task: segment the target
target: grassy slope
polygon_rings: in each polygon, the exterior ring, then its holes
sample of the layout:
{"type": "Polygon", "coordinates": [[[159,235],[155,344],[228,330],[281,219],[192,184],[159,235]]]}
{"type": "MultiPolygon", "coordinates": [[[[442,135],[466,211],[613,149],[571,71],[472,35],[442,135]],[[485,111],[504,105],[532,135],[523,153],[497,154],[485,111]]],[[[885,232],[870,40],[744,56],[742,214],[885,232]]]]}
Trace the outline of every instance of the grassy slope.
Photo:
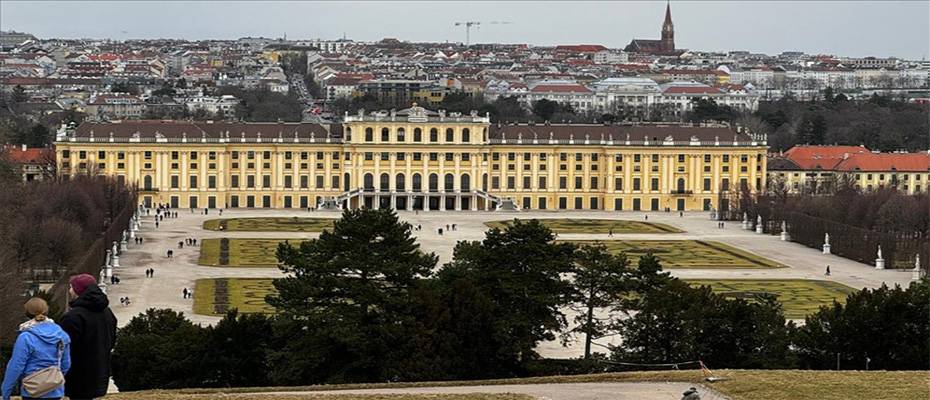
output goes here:
{"type": "MultiPolygon", "coordinates": [[[[563,376],[475,381],[402,383],[388,384],[355,384],[294,387],[210,389],[191,389],[168,392],[146,392],[123,395],[128,397],[110,396],[106,398],[155,400],[166,399],[180,399],[186,397],[171,397],[180,394],[203,394],[209,397],[190,397],[191,399],[214,398],[220,393],[252,393],[247,398],[263,398],[254,393],[289,391],[322,391],[346,389],[452,386],[471,385],[532,384],[586,382],[665,382],[669,381],[701,383],[728,396],[733,400],[794,400],[805,399],[828,400],[866,399],[875,400],[926,400],[930,394],[930,371],[901,371],[897,372],[875,371],[866,372],[854,371],[747,370],[715,370],[715,376],[726,379],[713,383],[704,382],[700,372],[694,370],[680,371],[627,372],[571,376],[563,376]],[[150,394],[158,394],[167,397],[142,397],[150,394]]],[[[491,400],[497,397],[449,397],[440,399],[461,400],[491,400]]],[[[364,397],[326,398],[338,400],[371,399],[364,397]]],[[[416,396],[396,399],[410,400],[429,399],[416,396]]],[[[316,397],[298,397],[312,399],[316,397]]]]}

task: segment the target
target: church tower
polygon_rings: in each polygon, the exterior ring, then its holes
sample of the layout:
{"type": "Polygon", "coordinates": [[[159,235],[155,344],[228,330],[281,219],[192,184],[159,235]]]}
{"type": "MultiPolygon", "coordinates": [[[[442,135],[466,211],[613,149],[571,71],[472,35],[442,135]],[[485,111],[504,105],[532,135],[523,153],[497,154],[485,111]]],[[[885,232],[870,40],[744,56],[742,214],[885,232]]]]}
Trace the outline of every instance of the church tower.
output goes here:
{"type": "Polygon", "coordinates": [[[663,51],[671,52],[675,50],[674,35],[674,28],[671,15],[670,7],[670,3],[668,1],[666,10],[665,19],[662,28],[661,35],[661,39],[663,51]]]}

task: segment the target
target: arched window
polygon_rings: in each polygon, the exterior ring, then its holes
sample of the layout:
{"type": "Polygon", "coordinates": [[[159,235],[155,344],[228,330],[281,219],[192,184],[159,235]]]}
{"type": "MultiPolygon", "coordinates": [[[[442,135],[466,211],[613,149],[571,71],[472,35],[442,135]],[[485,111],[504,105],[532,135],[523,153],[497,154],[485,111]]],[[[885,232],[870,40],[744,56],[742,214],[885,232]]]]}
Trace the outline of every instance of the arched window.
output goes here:
{"type": "Polygon", "coordinates": [[[397,133],[397,142],[403,143],[404,141],[405,143],[405,132],[404,128],[398,128],[397,133]]]}
{"type": "Polygon", "coordinates": [[[438,175],[434,173],[429,175],[429,181],[428,183],[430,192],[438,192],[438,175]]]}
{"type": "Polygon", "coordinates": [[[415,128],[414,131],[414,136],[413,141],[418,143],[421,142],[422,142],[422,132],[421,128],[415,128]]]}
{"type": "Polygon", "coordinates": [[[405,182],[405,175],[401,173],[396,176],[395,181],[395,190],[399,192],[406,191],[405,182]]]}
{"type": "Polygon", "coordinates": [[[373,140],[373,129],[371,128],[366,128],[365,131],[365,141],[368,142],[372,142],[373,140]]]}
{"type": "Polygon", "coordinates": [[[345,130],[345,139],[347,142],[351,141],[351,129],[350,127],[346,127],[345,130]]]}
{"type": "Polygon", "coordinates": [[[383,172],[380,176],[380,191],[385,192],[390,191],[390,178],[389,174],[383,172]]]}
{"type": "Polygon", "coordinates": [[[150,175],[146,175],[143,180],[144,181],[143,186],[144,190],[152,190],[152,178],[150,175]]]}
{"type": "Polygon", "coordinates": [[[454,189],[454,175],[452,174],[446,174],[444,178],[444,190],[447,191],[453,191],[454,189]]]}
{"type": "Polygon", "coordinates": [[[460,190],[464,192],[469,191],[471,190],[470,183],[470,176],[467,174],[463,174],[460,178],[460,190]]]}
{"type": "Polygon", "coordinates": [[[438,140],[438,130],[435,128],[431,128],[430,130],[429,141],[432,142],[437,142],[438,140]]]}
{"type": "Polygon", "coordinates": [[[685,179],[681,178],[680,177],[677,181],[677,191],[680,192],[680,193],[685,191],[685,179]]]}
{"type": "Polygon", "coordinates": [[[448,128],[446,129],[445,138],[445,142],[449,143],[454,142],[454,132],[452,128],[448,128]]]}
{"type": "Polygon", "coordinates": [[[374,191],[373,176],[371,173],[367,173],[364,175],[363,182],[364,190],[369,191],[374,191]]]}
{"type": "Polygon", "coordinates": [[[416,173],[412,175],[412,190],[415,192],[421,192],[422,190],[422,179],[420,174],[416,173]]]}
{"type": "Polygon", "coordinates": [[[466,128],[462,130],[462,142],[466,143],[470,142],[470,130],[466,128]]]}
{"type": "Polygon", "coordinates": [[[344,174],[344,186],[345,190],[349,190],[352,189],[351,186],[350,172],[349,174],[348,172],[344,174]]]}
{"type": "Polygon", "coordinates": [[[488,189],[488,174],[483,174],[482,177],[482,190],[486,192],[488,189]]]}
{"type": "Polygon", "coordinates": [[[387,128],[382,128],[381,133],[381,142],[389,142],[389,129],[387,128]]]}

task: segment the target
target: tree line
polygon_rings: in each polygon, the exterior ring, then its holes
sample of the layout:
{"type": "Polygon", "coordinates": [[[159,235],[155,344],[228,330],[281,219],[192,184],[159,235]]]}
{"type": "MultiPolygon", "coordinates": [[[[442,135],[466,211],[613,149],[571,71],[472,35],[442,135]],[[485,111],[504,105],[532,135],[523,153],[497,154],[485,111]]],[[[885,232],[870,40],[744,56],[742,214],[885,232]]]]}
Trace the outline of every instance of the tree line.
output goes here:
{"type": "Polygon", "coordinates": [[[282,244],[276,251],[286,277],[272,281],[277,292],[266,299],[278,312],[274,315],[240,315],[233,311],[212,327],[194,325],[177,311],[149,309],[120,330],[113,355],[115,384],[123,391],[157,388],[284,385],[333,383],[477,379],[613,370],[615,362],[660,363],[700,360],[715,368],[831,368],[838,356],[844,368],[861,368],[862,354],[869,354],[873,369],[924,369],[928,363],[928,320],[916,317],[930,310],[930,282],[924,281],[907,288],[864,290],[849,297],[846,306],[836,304],[810,316],[802,327],[786,321],[780,305],[772,296],[733,300],[713,293],[708,287],[693,287],[666,274],[656,256],[648,254],[633,263],[624,255],[611,254],[602,247],[582,247],[556,240],[552,231],[537,221],[514,221],[503,229],[490,229],[483,240],[459,242],[451,260],[437,271],[437,256],[421,251],[408,225],[389,210],[349,210],[318,238],[297,244],[282,244]],[[535,351],[541,341],[578,339],[585,347],[585,359],[564,362],[544,359],[535,351]],[[622,343],[610,349],[591,345],[610,335],[621,335],[622,343]],[[565,310],[576,309],[572,324],[565,310]]]}
{"type": "MultiPolygon", "coordinates": [[[[78,176],[71,180],[22,183],[22,177],[13,173],[14,167],[0,155],[0,221],[0,273],[0,346],[11,346],[22,311],[22,305],[28,298],[26,293],[36,293],[39,283],[51,283],[81,268],[90,247],[113,222],[113,218],[127,207],[134,207],[129,188],[111,178],[78,176]]],[[[43,294],[52,306],[60,303],[43,294]]],[[[99,266],[103,263],[102,255],[99,266]]]]}

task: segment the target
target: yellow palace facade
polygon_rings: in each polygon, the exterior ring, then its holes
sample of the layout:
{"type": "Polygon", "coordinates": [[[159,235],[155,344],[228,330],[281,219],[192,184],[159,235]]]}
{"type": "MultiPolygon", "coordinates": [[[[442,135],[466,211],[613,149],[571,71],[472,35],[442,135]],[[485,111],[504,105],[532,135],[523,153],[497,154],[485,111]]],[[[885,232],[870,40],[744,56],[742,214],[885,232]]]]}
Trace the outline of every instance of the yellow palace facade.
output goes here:
{"type": "Polygon", "coordinates": [[[110,175],[138,186],[141,202],[183,208],[261,208],[358,207],[432,211],[495,209],[499,207],[539,210],[707,210],[727,208],[727,196],[744,186],[752,192],[762,191],[766,170],[765,141],[725,126],[637,125],[492,124],[487,116],[448,114],[415,106],[401,111],[346,115],[342,124],[209,122],[205,121],[126,121],[82,124],[75,129],[60,131],[56,143],[58,171],[63,177],[85,172],[110,175]]]}

